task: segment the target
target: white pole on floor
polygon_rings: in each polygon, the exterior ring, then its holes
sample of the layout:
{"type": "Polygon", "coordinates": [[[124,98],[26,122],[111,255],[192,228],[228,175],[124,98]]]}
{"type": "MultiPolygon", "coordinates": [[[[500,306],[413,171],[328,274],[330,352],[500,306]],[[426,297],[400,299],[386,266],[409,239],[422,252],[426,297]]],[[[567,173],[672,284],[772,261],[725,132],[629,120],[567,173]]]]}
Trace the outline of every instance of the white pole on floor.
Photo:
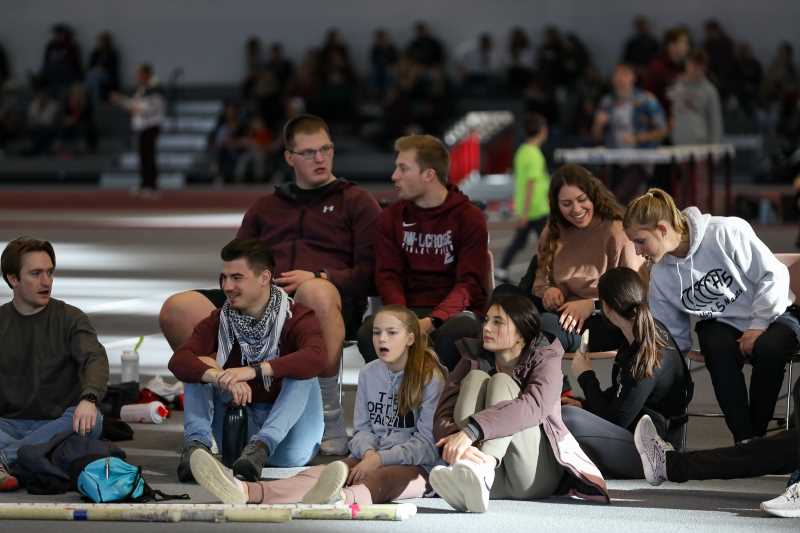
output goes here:
{"type": "Polygon", "coordinates": [[[416,515],[416,508],[413,504],[349,505],[307,505],[303,504],[271,505],[180,504],[94,504],[72,503],[65,504],[43,503],[16,503],[12,504],[0,504],[0,520],[110,521],[178,522],[183,521],[208,522],[284,522],[294,519],[403,521],[416,515]]]}

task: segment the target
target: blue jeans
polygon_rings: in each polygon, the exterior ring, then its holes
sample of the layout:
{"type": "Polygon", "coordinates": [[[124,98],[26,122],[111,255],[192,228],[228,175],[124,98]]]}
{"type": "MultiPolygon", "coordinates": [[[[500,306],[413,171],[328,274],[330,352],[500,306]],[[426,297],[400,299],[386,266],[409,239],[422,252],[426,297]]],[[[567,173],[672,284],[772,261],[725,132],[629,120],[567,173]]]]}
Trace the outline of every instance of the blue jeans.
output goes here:
{"type": "MultiPolygon", "coordinates": [[[[248,441],[258,440],[265,444],[269,452],[268,465],[278,467],[305,466],[317,453],[324,429],[320,388],[317,378],[302,380],[282,378],[281,389],[274,403],[254,403],[247,406],[248,420],[248,441]]],[[[222,432],[226,406],[231,400],[231,394],[210,384],[186,383],[184,391],[184,442],[199,441],[210,448],[212,435],[219,446],[222,442],[222,432]]]]}
{"type": "MultiPolygon", "coordinates": [[[[46,443],[56,434],[72,430],[75,407],[73,406],[65,410],[61,417],[53,420],[33,420],[0,418],[0,452],[8,463],[12,464],[16,462],[18,449],[22,446],[46,443]]],[[[95,427],[87,437],[99,439],[102,433],[103,418],[98,410],[95,427]]]]}

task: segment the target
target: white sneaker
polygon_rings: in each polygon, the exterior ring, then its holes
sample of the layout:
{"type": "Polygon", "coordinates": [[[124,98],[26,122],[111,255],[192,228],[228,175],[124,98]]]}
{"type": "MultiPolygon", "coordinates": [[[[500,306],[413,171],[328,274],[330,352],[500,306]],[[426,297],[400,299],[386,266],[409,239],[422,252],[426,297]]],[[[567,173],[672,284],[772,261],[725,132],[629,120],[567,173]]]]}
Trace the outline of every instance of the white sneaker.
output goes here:
{"type": "Polygon", "coordinates": [[[435,466],[432,470],[429,476],[429,482],[434,491],[451,506],[454,510],[462,512],[466,511],[466,506],[463,493],[461,492],[461,488],[455,478],[452,466],[435,466]]]}
{"type": "Polygon", "coordinates": [[[652,485],[656,486],[668,480],[666,470],[666,452],[675,450],[673,446],[665,441],[659,436],[651,418],[647,415],[643,415],[637,425],[634,434],[634,442],[641,459],[644,473],[646,480],[652,485]]]}
{"type": "Polygon", "coordinates": [[[243,483],[234,477],[232,471],[226,468],[209,453],[205,449],[197,448],[192,452],[189,462],[194,479],[204,488],[226,504],[246,504],[248,499],[244,491],[243,483]]]}
{"type": "Polygon", "coordinates": [[[767,513],[775,516],[789,518],[795,518],[800,517],[800,481],[788,487],[784,493],[773,499],[761,503],[760,508],[767,513]]]}
{"type": "Polygon", "coordinates": [[[344,502],[344,496],[342,489],[346,483],[349,472],[348,465],[341,461],[334,461],[326,466],[322,471],[319,478],[316,483],[302,498],[302,503],[307,504],[332,504],[344,502]]]}
{"type": "Polygon", "coordinates": [[[481,463],[481,464],[466,460],[460,460],[451,467],[441,467],[436,474],[436,485],[434,485],[434,471],[431,472],[431,484],[438,494],[450,504],[456,510],[478,513],[485,513],[488,508],[490,492],[495,476],[494,465],[481,463]]]}

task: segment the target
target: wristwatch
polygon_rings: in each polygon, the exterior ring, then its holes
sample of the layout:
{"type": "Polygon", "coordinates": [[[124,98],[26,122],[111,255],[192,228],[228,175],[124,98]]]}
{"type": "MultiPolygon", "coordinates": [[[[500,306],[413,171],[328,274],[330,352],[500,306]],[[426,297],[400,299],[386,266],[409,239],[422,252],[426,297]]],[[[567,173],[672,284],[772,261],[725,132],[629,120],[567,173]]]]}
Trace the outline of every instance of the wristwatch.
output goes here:
{"type": "Polygon", "coordinates": [[[263,370],[261,364],[262,363],[253,363],[249,365],[249,366],[254,369],[256,375],[254,379],[258,382],[263,382],[263,370]]]}
{"type": "Polygon", "coordinates": [[[98,399],[97,395],[93,393],[86,393],[79,398],[79,401],[84,401],[84,400],[89,402],[95,404],[97,403],[98,399]]]}
{"type": "Polygon", "coordinates": [[[320,271],[315,271],[314,273],[314,277],[317,278],[322,278],[322,272],[320,271]]]}

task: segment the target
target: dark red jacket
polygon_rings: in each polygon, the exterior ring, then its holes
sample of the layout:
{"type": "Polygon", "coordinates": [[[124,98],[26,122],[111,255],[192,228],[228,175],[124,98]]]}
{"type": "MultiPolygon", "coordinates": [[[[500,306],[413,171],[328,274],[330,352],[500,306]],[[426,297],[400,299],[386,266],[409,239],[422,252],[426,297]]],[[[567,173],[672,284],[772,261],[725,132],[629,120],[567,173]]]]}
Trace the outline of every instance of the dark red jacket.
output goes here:
{"type": "Polygon", "coordinates": [[[316,201],[305,202],[297,197],[288,184],[277,188],[274,193],[262,197],[251,206],[244,217],[236,238],[257,238],[266,243],[275,258],[276,264],[275,275],[296,269],[314,272],[324,270],[343,296],[357,301],[365,298],[371,291],[375,260],[373,247],[376,221],[381,209],[371,194],[347,181],[338,180],[316,201]]]}
{"type": "Polygon", "coordinates": [[[431,316],[445,320],[466,309],[483,314],[487,296],[486,281],[489,275],[488,232],[484,214],[466,196],[453,186],[449,186],[447,198],[443,204],[433,208],[421,208],[408,201],[398,201],[384,210],[378,219],[378,232],[375,245],[377,258],[375,282],[384,304],[398,304],[410,307],[434,307],[431,316]]]}
{"type": "Polygon", "coordinates": [[[668,119],[670,116],[671,102],[666,95],[667,90],[684,71],[683,66],[672,61],[666,53],[662,53],[652,60],[646,72],[643,85],[645,89],[654,94],[665,111],[668,119]]]}
{"type": "MultiPolygon", "coordinates": [[[[280,356],[270,362],[274,375],[274,379],[270,391],[266,391],[261,383],[256,383],[254,379],[248,383],[253,391],[253,402],[258,403],[270,403],[274,402],[280,389],[280,380],[284,377],[303,379],[316,377],[327,368],[328,360],[318,321],[312,310],[296,303],[291,306],[292,316],[284,324],[279,342],[280,356]]],[[[199,357],[210,357],[215,360],[218,347],[218,336],[220,309],[217,309],[197,325],[191,337],[174,353],[169,362],[168,367],[175,377],[186,383],[200,383],[203,374],[210,368],[199,357]]],[[[240,346],[236,341],[223,368],[233,368],[242,367],[240,346]]]]}

